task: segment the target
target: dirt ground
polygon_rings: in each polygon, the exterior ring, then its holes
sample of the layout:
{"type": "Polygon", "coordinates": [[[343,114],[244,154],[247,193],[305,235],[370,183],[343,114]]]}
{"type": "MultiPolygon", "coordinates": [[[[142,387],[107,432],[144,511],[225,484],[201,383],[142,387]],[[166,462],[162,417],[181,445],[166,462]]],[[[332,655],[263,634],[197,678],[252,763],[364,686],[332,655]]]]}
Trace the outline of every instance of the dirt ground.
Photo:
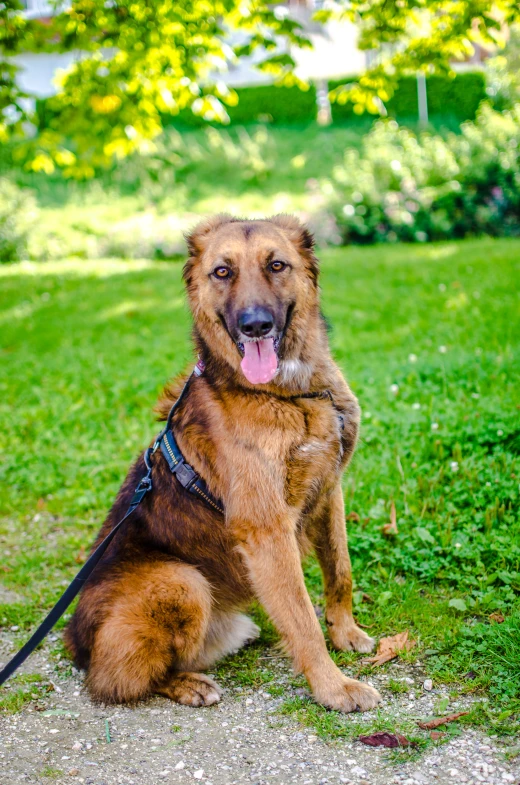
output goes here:
{"type": "MultiPolygon", "coordinates": [[[[60,676],[60,668],[49,655],[52,640],[28,661],[22,672],[44,674],[56,688],[42,699],[30,704],[17,713],[0,715],[0,785],[26,783],[106,785],[156,785],[160,783],[231,785],[235,783],[323,785],[342,783],[356,785],[446,785],[453,783],[497,785],[520,784],[520,758],[508,761],[506,753],[510,743],[464,727],[460,735],[405,762],[397,760],[392,750],[368,747],[353,740],[322,741],[311,728],[301,725],[295,717],[279,714],[280,704],[299,691],[288,685],[283,695],[274,697],[265,691],[228,686],[219,705],[201,710],[183,707],[158,697],[136,708],[95,707],[82,689],[82,674],[75,672],[66,677],[60,676]]],[[[410,685],[410,693],[393,695],[384,687],[389,675],[379,674],[370,681],[382,691],[385,699],[381,716],[424,718],[429,715],[443,690],[425,691],[418,668],[395,664],[391,675],[410,685]]],[[[6,662],[12,650],[13,634],[4,634],[0,641],[0,661],[6,662]]],[[[292,675],[287,662],[281,658],[272,665],[281,684],[292,675]]],[[[468,699],[454,704],[453,710],[464,709],[468,699]]]]}

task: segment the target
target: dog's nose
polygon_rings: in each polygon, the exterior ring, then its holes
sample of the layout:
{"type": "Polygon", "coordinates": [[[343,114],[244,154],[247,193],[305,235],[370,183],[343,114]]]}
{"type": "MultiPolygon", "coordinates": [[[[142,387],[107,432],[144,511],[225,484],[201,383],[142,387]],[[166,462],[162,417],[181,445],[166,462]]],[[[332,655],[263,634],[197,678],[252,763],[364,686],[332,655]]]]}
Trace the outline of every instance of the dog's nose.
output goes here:
{"type": "Polygon", "coordinates": [[[238,315],[237,322],[239,330],[246,336],[252,338],[258,338],[266,336],[272,329],[274,325],[274,317],[265,307],[259,306],[254,306],[242,310],[238,315]]]}

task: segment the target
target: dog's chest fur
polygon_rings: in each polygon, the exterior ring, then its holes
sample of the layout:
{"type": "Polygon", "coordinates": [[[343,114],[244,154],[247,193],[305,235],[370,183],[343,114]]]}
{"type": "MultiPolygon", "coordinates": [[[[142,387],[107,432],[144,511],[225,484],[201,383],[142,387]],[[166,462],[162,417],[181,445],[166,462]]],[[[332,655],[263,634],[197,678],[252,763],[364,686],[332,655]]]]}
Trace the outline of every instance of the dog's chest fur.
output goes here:
{"type": "Polygon", "coordinates": [[[295,399],[290,402],[272,398],[261,403],[255,401],[253,406],[249,401],[240,407],[240,414],[234,417],[233,428],[237,442],[245,446],[252,461],[256,458],[271,467],[276,482],[289,506],[307,510],[320,493],[335,485],[342,469],[343,455],[341,423],[339,414],[328,399],[295,399]]]}
{"type": "Polygon", "coordinates": [[[302,412],[304,428],[295,439],[286,457],[286,472],[285,495],[287,502],[292,506],[299,506],[303,503],[303,510],[308,511],[319,495],[335,485],[342,468],[343,451],[341,437],[341,422],[338,414],[329,401],[316,400],[307,402],[299,407],[302,412]]]}

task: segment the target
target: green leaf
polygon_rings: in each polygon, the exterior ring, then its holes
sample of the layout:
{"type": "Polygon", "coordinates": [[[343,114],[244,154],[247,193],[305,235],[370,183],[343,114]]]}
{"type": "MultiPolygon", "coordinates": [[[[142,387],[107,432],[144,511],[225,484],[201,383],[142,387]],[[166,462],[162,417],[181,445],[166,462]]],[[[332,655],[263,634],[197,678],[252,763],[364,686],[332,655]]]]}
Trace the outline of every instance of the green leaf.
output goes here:
{"type": "Polygon", "coordinates": [[[417,535],[423,542],[435,545],[436,541],[427,529],[422,527],[417,527],[415,531],[417,535]]]}
{"type": "Polygon", "coordinates": [[[449,601],[448,606],[457,610],[464,612],[467,610],[467,606],[464,600],[463,600],[459,598],[454,598],[449,601]]]}

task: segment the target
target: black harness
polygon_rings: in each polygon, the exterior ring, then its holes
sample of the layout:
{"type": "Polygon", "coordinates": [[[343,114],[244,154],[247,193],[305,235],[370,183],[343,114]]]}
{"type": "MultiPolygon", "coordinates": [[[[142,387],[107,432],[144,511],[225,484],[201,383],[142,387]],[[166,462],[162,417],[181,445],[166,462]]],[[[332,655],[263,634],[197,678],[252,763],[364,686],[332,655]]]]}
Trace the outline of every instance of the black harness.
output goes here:
{"type": "MultiPolygon", "coordinates": [[[[193,376],[200,376],[204,371],[204,364],[199,360],[177,399],[171,407],[165,426],[151,447],[146,450],[143,456],[147,472],[136,488],[126,513],[91,554],[83,566],[49,613],[31,637],[0,672],[0,686],[4,683],[24,662],[48,634],[81,590],[106,551],[108,547],[123,524],[137,508],[145,497],[152,489],[152,456],[160,448],[172,473],[184,488],[215,511],[224,514],[224,504],[212,494],[203,478],[185,461],[174,436],[172,426],[172,419],[187,391],[193,376]]],[[[328,399],[334,404],[331,392],[327,390],[322,392],[301,394],[292,398],[307,398],[328,399]]],[[[343,431],[343,416],[338,412],[341,428],[343,431]]]]}

